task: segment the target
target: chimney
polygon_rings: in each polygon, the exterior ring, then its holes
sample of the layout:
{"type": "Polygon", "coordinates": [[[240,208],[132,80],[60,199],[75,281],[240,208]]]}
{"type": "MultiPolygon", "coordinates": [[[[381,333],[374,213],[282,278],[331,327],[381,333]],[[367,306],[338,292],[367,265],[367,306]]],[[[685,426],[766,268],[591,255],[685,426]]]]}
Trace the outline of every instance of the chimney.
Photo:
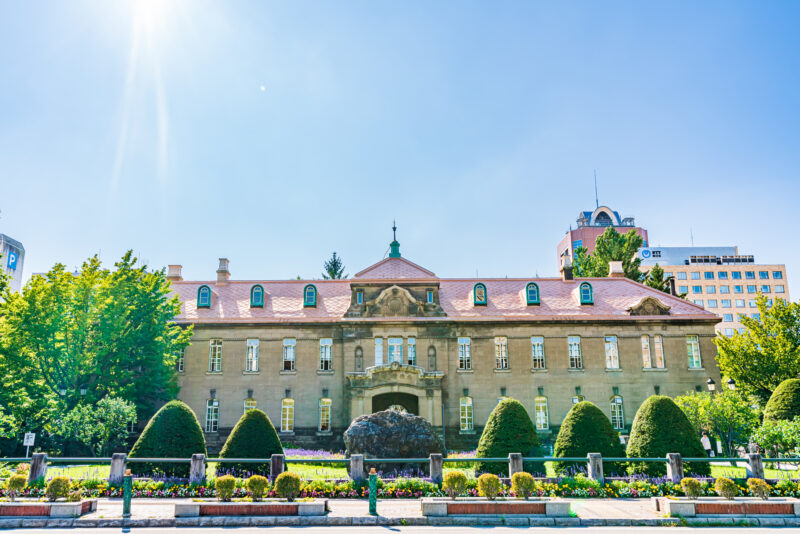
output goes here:
{"type": "Polygon", "coordinates": [[[625,276],[623,265],[623,261],[610,261],[609,264],[609,277],[616,278],[624,278],[625,276]]]}
{"type": "Polygon", "coordinates": [[[674,296],[678,296],[676,288],[676,282],[674,277],[670,276],[668,279],[669,285],[669,290],[670,294],[674,296]]]}
{"type": "Polygon", "coordinates": [[[573,279],[573,270],[571,258],[567,255],[561,255],[561,264],[560,271],[562,276],[562,280],[566,281],[573,279]]]}
{"type": "Polygon", "coordinates": [[[168,265],[168,269],[166,279],[172,281],[181,281],[183,280],[181,272],[182,272],[182,265],[168,265]]]}
{"type": "Polygon", "coordinates": [[[225,258],[219,258],[219,266],[217,270],[217,284],[222,285],[226,284],[229,280],[230,276],[229,267],[229,260],[225,258]]]}

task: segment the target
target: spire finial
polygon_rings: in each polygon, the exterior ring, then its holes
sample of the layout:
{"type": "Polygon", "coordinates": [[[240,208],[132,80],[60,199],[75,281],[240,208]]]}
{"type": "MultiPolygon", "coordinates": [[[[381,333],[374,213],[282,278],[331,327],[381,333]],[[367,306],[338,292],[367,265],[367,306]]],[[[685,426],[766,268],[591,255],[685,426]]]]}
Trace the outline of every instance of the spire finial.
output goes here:
{"type": "Polygon", "coordinates": [[[392,226],[393,234],[393,241],[396,241],[396,222],[397,221],[393,220],[393,228],[392,226]]]}

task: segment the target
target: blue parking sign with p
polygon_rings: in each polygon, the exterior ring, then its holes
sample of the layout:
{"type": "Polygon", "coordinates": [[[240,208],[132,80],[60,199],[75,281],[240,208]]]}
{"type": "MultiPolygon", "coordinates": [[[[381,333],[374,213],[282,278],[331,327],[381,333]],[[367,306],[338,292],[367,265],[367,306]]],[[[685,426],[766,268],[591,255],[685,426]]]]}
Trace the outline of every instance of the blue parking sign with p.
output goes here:
{"type": "Polygon", "coordinates": [[[16,252],[14,251],[9,251],[8,260],[8,265],[7,263],[8,268],[12,270],[16,270],[18,256],[16,252]]]}

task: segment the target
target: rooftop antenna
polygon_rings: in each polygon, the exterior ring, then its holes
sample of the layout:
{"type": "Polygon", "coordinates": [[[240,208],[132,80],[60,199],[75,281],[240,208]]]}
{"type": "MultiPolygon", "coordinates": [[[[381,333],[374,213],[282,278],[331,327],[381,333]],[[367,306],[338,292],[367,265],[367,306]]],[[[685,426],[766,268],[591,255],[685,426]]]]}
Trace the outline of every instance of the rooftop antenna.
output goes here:
{"type": "Polygon", "coordinates": [[[694,247],[694,241],[692,228],[690,226],[690,236],[691,246],[694,247]]]}
{"type": "Polygon", "coordinates": [[[596,168],[594,171],[594,182],[596,201],[596,209],[599,208],[598,192],[597,185],[596,168]]]}

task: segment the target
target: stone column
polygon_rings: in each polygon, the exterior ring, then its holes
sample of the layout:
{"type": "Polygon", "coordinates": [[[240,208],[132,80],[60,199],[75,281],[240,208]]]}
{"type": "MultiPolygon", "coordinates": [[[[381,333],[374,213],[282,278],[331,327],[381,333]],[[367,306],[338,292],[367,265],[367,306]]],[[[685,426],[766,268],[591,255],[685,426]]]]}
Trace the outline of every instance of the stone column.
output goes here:
{"type": "Polygon", "coordinates": [[[442,454],[430,454],[429,459],[429,471],[431,480],[438,485],[442,484],[443,476],[443,458],[442,454]]]}
{"type": "Polygon", "coordinates": [[[587,456],[587,470],[589,478],[599,481],[601,484],[604,483],[604,473],[602,455],[599,453],[589,453],[587,456]]]}
{"type": "Polygon", "coordinates": [[[270,473],[270,478],[274,481],[277,476],[284,472],[285,468],[284,461],[284,454],[274,454],[271,456],[270,473]]]}
{"type": "Polygon", "coordinates": [[[34,481],[41,478],[43,479],[46,477],[47,467],[47,453],[33,453],[31,460],[28,481],[29,484],[34,481]]]}
{"type": "Polygon", "coordinates": [[[515,473],[523,471],[523,463],[522,458],[523,458],[521,453],[509,453],[509,478],[511,478],[515,473]]]}
{"type": "Polygon", "coordinates": [[[189,481],[190,484],[201,484],[205,478],[206,467],[205,456],[204,454],[193,454],[191,458],[189,481]]]}
{"type": "Polygon", "coordinates": [[[355,481],[362,480],[364,479],[364,475],[363,454],[353,454],[350,458],[350,463],[349,474],[351,479],[355,481]]]}
{"type": "Polygon", "coordinates": [[[668,453],[666,457],[667,459],[667,477],[675,484],[680,484],[680,481],[684,478],[684,474],[681,455],[677,453],[668,453]]]}
{"type": "Polygon", "coordinates": [[[764,479],[764,469],[763,462],[761,454],[755,453],[749,453],[748,456],[748,465],[746,469],[746,478],[755,478],[764,479]]]}
{"type": "Polygon", "coordinates": [[[109,485],[117,486],[121,486],[123,482],[123,478],[125,473],[127,456],[125,453],[114,453],[112,456],[109,478],[108,479],[109,485]]]}

